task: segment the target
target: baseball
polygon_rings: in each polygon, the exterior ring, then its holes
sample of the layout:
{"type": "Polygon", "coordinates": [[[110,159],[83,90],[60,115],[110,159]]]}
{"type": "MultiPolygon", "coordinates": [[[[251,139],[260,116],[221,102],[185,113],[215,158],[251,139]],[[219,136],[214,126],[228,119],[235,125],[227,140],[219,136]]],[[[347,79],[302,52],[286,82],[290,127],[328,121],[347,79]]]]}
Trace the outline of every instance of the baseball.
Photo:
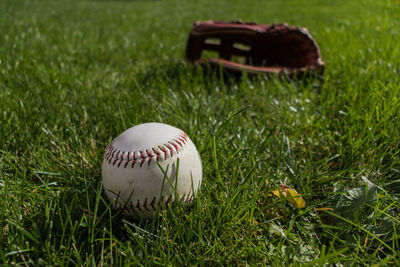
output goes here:
{"type": "Polygon", "coordinates": [[[146,123],[129,128],[113,140],[106,149],[102,167],[102,184],[108,199],[113,202],[114,208],[123,209],[126,214],[143,219],[151,219],[157,210],[168,208],[175,201],[181,201],[190,205],[196,195],[202,180],[202,166],[200,156],[195,146],[185,132],[170,125],[159,123],[146,123]]]}

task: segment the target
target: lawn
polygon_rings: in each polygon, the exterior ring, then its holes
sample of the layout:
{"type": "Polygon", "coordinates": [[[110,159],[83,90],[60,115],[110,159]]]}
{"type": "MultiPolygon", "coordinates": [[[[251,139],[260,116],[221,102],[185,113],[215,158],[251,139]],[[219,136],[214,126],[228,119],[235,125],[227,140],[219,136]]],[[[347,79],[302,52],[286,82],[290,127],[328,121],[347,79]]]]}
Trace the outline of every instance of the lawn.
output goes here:
{"type": "Polygon", "coordinates": [[[292,0],[250,1],[236,0],[161,1],[143,0],[54,1],[2,0],[0,5],[0,263],[7,265],[166,265],[170,266],[267,265],[400,265],[400,76],[400,4],[393,0],[358,0],[350,1],[292,0]],[[151,222],[136,221],[113,210],[101,187],[101,166],[106,147],[112,139],[131,126],[152,121],[170,124],[184,130],[198,148],[203,164],[203,184],[193,206],[188,208],[178,204],[151,222]],[[184,59],[186,39],[195,20],[230,20],[238,19],[266,24],[280,22],[307,27],[319,45],[326,68],[323,78],[296,80],[272,76],[238,80],[226,78],[187,64],[184,59]],[[271,195],[282,184],[296,190],[306,202],[305,208],[297,208],[284,199],[271,195]]]}

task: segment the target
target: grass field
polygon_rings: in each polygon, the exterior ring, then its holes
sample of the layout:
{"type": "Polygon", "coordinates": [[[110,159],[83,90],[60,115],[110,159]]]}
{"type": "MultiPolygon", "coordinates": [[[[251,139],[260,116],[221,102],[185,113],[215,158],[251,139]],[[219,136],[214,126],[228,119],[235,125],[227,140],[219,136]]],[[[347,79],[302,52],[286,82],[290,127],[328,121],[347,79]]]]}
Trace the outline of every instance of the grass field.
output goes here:
{"type": "Polygon", "coordinates": [[[197,265],[330,265],[400,265],[400,82],[400,7],[398,1],[381,0],[329,1],[313,0],[257,1],[228,0],[100,1],[42,1],[2,0],[0,5],[0,263],[7,265],[163,265],[174,266],[197,265]],[[113,211],[101,188],[101,164],[106,146],[117,134],[134,125],[152,121],[168,123],[186,131],[198,148],[203,162],[204,176],[200,194],[191,208],[176,206],[152,222],[137,222],[113,211]],[[194,20],[230,20],[238,18],[265,24],[281,22],[307,27],[316,39],[327,67],[323,79],[300,81],[272,77],[255,79],[227,80],[186,64],[183,58],[187,35],[194,20]],[[284,200],[269,195],[281,184],[297,189],[307,204],[300,210],[284,200]]]}

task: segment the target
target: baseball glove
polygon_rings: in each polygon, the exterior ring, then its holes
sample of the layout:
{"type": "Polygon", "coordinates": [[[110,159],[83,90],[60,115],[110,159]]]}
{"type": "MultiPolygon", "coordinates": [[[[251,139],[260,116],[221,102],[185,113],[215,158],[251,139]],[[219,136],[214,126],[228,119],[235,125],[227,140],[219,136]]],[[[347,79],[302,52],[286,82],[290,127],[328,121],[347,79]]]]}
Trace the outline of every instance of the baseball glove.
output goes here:
{"type": "Polygon", "coordinates": [[[309,73],[322,73],[325,65],[321,58],[319,47],[308,31],[307,29],[283,24],[262,25],[254,23],[246,23],[239,20],[231,22],[218,22],[214,21],[196,22],[189,35],[186,48],[186,58],[193,63],[199,63],[204,66],[209,66],[223,69],[231,73],[240,74],[244,71],[251,74],[266,74],[271,73],[295,75],[309,73]],[[207,50],[217,52],[219,57],[202,58],[202,53],[207,50]]]}

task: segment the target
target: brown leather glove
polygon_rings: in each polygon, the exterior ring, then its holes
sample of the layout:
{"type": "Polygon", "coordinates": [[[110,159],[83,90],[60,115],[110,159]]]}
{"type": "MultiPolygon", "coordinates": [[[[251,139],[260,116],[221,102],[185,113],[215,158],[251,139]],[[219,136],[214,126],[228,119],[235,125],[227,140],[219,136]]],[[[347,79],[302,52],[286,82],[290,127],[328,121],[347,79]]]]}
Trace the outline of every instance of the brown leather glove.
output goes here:
{"type": "Polygon", "coordinates": [[[245,23],[241,21],[226,22],[208,21],[203,22],[195,22],[194,26],[189,35],[186,50],[186,58],[191,62],[218,68],[221,67],[225,70],[233,73],[240,74],[244,71],[250,73],[259,73],[266,74],[271,73],[302,74],[312,72],[322,73],[325,65],[321,58],[319,48],[317,44],[310,34],[307,29],[284,24],[261,25],[253,23],[245,23]],[[202,59],[202,52],[205,50],[218,52],[218,58],[210,58],[202,59]]]}

